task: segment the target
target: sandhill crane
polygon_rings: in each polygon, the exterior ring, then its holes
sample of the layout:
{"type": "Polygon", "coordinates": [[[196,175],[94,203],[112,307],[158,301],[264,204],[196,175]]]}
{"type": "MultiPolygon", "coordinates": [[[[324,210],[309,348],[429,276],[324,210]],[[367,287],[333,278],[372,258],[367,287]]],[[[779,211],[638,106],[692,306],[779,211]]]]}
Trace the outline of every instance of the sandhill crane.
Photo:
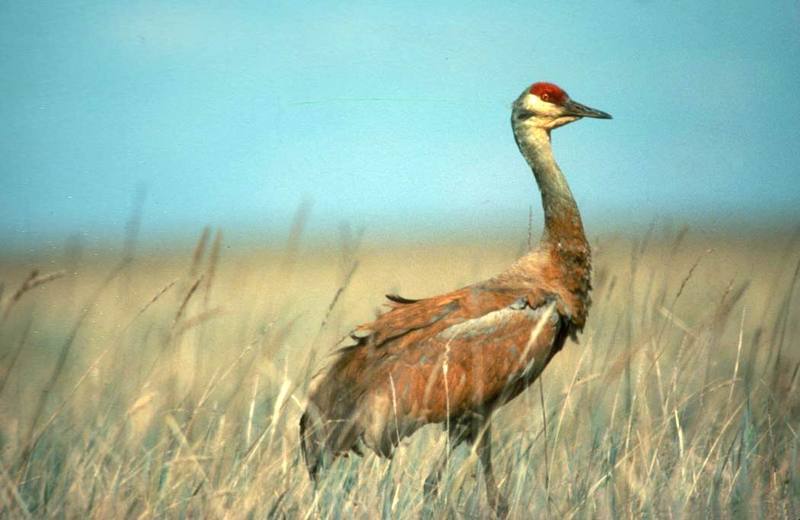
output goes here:
{"type": "MultiPolygon", "coordinates": [[[[517,146],[530,166],[541,193],[545,224],[540,244],[497,276],[443,295],[417,300],[387,294],[389,309],[372,322],[358,327],[349,335],[355,343],[337,351],[331,365],[312,379],[307,408],[300,421],[301,447],[310,476],[315,482],[322,465],[351,450],[361,455],[364,445],[380,456],[391,457],[400,440],[428,423],[447,423],[451,437],[450,450],[465,441],[472,444],[482,463],[488,501],[498,516],[504,516],[508,506],[498,488],[492,471],[489,418],[496,408],[512,399],[536,379],[555,354],[584,327],[590,302],[590,252],[577,206],[564,176],[554,160],[549,137],[552,130],[584,117],[610,119],[611,115],[574,102],[559,86],[540,81],[527,88],[513,103],[511,121],[517,146]]],[[[438,463],[425,482],[426,491],[435,490],[443,466],[438,463]]]]}

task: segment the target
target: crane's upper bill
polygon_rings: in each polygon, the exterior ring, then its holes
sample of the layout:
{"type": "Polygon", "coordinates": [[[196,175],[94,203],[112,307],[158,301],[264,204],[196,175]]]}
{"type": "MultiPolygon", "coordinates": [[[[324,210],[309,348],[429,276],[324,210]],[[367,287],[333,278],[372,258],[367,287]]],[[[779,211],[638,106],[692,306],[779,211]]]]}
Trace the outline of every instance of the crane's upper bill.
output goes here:
{"type": "Polygon", "coordinates": [[[564,105],[565,112],[564,115],[579,117],[585,117],[603,119],[612,119],[611,115],[607,113],[584,105],[575,101],[568,99],[564,105]]]}

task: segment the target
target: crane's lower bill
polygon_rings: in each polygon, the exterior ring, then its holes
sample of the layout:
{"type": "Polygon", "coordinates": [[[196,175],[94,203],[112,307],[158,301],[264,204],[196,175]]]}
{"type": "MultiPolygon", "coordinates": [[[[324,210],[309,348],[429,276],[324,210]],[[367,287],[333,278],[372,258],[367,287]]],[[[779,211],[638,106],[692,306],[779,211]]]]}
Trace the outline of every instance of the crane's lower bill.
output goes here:
{"type": "Polygon", "coordinates": [[[594,109],[569,99],[564,105],[566,113],[565,115],[577,117],[585,117],[603,119],[612,119],[611,115],[602,111],[594,109]]]}

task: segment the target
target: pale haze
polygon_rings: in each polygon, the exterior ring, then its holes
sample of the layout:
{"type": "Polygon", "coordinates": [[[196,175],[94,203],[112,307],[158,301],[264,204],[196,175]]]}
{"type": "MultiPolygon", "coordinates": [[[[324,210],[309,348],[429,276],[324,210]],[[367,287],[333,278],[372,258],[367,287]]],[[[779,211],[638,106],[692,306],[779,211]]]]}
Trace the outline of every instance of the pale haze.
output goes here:
{"type": "Polygon", "coordinates": [[[324,234],[346,222],[372,236],[430,237],[454,231],[525,230],[530,205],[540,223],[538,196],[530,172],[516,149],[509,125],[510,104],[529,83],[543,79],[559,84],[576,100],[614,115],[613,121],[581,121],[554,132],[554,150],[593,234],[666,220],[702,228],[742,223],[789,224],[800,220],[800,95],[800,4],[793,1],[652,1],[621,2],[348,2],[335,5],[330,2],[4,2],[0,9],[0,238],[12,245],[60,244],[76,232],[91,240],[122,236],[139,189],[143,191],[141,238],[196,234],[206,224],[259,240],[286,233],[298,204],[310,200],[310,232],[324,234]]]}

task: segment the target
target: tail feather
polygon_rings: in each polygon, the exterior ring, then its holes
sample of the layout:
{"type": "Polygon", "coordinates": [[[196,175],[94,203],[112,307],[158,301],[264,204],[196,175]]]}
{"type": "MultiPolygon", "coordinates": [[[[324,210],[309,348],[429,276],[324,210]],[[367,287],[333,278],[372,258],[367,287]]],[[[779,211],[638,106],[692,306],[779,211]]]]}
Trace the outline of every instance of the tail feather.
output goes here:
{"type": "Polygon", "coordinates": [[[312,383],[307,407],[300,419],[300,445],[303,458],[311,480],[316,482],[325,466],[338,456],[350,451],[359,453],[358,440],[362,432],[362,427],[358,418],[358,397],[364,388],[358,384],[358,379],[347,375],[360,373],[352,364],[361,361],[357,355],[361,350],[357,348],[340,355],[327,372],[312,383]]]}
{"type": "Polygon", "coordinates": [[[316,439],[314,437],[315,433],[315,429],[311,423],[311,417],[307,409],[300,418],[300,438],[301,450],[304,461],[311,480],[316,484],[318,477],[321,451],[316,439]]]}

